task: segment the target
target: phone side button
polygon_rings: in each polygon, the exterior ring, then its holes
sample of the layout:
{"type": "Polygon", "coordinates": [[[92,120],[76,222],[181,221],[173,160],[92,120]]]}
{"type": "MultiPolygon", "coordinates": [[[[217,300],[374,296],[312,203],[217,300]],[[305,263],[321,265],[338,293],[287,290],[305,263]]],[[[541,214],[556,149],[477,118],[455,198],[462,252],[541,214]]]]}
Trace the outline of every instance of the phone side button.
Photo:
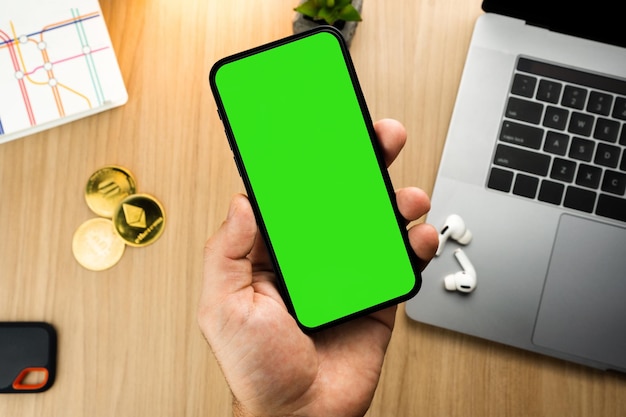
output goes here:
{"type": "Polygon", "coordinates": [[[240,177],[242,178],[242,175],[239,165],[236,160],[234,156],[233,155],[233,160],[234,162],[240,177]]]}
{"type": "Polygon", "coordinates": [[[231,141],[227,133],[225,128],[224,131],[224,132],[231,151],[233,151],[233,146],[231,141]]]}

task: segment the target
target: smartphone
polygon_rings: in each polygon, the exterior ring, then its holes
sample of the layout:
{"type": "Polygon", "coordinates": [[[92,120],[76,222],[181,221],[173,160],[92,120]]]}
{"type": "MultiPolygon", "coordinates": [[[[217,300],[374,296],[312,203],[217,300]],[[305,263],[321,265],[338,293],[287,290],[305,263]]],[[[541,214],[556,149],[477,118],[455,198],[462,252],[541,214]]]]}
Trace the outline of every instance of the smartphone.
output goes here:
{"type": "Polygon", "coordinates": [[[406,225],[397,208],[393,189],[349,52],[340,32],[328,25],[218,60],[210,71],[210,83],[234,158],[246,188],[260,230],[272,259],[282,296],[290,312],[305,332],[320,330],[401,302],[416,294],[421,284],[418,260],[409,244],[406,225]]]}

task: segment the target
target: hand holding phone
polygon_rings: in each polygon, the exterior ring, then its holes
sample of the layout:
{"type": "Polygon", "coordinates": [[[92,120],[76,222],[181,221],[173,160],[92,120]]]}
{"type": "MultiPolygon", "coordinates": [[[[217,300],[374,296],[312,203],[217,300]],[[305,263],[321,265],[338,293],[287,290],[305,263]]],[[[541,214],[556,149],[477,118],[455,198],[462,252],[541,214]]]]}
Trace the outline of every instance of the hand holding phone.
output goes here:
{"type": "MultiPolygon", "coordinates": [[[[319,64],[326,60],[312,52],[313,63],[305,70],[299,69],[296,76],[317,80],[316,89],[303,86],[302,80],[285,83],[282,93],[295,99],[282,105],[290,108],[273,107],[283,101],[255,97],[255,84],[267,82],[262,75],[273,72],[269,61],[267,67],[247,68],[223,84],[216,78],[224,61],[214,67],[211,79],[230,142],[250,198],[235,194],[226,219],[205,246],[203,291],[199,303],[198,320],[203,333],[212,349],[233,393],[233,411],[235,415],[364,415],[374,394],[393,327],[396,312],[394,300],[389,308],[374,305],[369,314],[361,311],[351,316],[334,315],[338,321],[322,324],[319,328],[346,321],[340,326],[309,334],[303,333],[285,283],[297,276],[279,276],[282,253],[273,249],[283,243],[273,240],[270,228],[262,221],[273,213],[259,210],[264,205],[255,200],[263,188],[257,190],[256,174],[246,171],[246,159],[239,149],[241,138],[238,125],[251,126],[248,139],[271,143],[278,134],[296,139],[311,139],[301,131],[312,130],[312,124],[323,124],[325,133],[312,142],[320,147],[317,154],[309,157],[318,161],[312,175],[330,165],[325,158],[327,153],[338,152],[337,166],[352,168],[353,153],[335,146],[335,141],[350,140],[361,128],[348,135],[339,122],[339,134],[333,134],[334,106],[325,104],[339,93],[320,80],[330,78],[332,62],[322,65],[325,71],[319,71],[319,64]],[[251,120],[237,110],[237,103],[249,101],[262,112],[270,113],[251,120]],[[221,96],[232,96],[231,88],[240,91],[233,102],[221,103],[221,96]],[[305,116],[315,105],[319,108],[305,116]]],[[[348,197],[340,204],[330,204],[332,213],[342,218],[346,226],[340,229],[347,235],[335,236],[336,230],[324,238],[327,229],[317,229],[308,219],[318,212],[293,204],[299,192],[308,195],[303,187],[283,187],[284,195],[279,203],[291,206],[284,220],[292,229],[290,242],[306,260],[302,268],[312,273],[318,286],[308,315],[328,308],[321,299],[315,305],[315,296],[333,290],[338,298],[360,298],[360,292],[343,291],[332,282],[347,277],[333,273],[327,276],[329,257],[325,257],[325,249],[335,250],[344,255],[342,262],[358,263],[363,255],[358,250],[363,246],[377,249],[385,243],[377,239],[377,227],[369,234],[370,223],[377,224],[377,217],[369,218],[369,208],[350,187],[340,188],[348,197]],[[312,234],[330,243],[310,252],[301,250],[312,234]],[[334,243],[357,235],[367,238],[347,245],[334,243]],[[353,236],[351,229],[359,229],[353,236]]],[[[382,120],[372,126],[366,111],[360,113],[367,135],[357,135],[362,143],[370,143],[376,154],[375,170],[380,171],[385,185],[383,195],[395,209],[395,198],[386,177],[385,163],[390,164],[399,153],[406,139],[406,129],[395,120],[382,120]]],[[[393,229],[399,229],[405,244],[406,224],[425,216],[430,206],[429,197],[416,187],[397,190],[397,204],[403,218],[393,222],[393,229]]],[[[438,241],[438,231],[430,225],[419,223],[408,229],[413,255],[406,255],[422,268],[434,256],[438,241]]],[[[395,270],[383,269],[382,276],[369,271],[367,279],[348,282],[344,287],[357,286],[372,291],[393,279],[395,270]]],[[[339,66],[339,73],[349,72],[348,83],[361,110],[360,89],[351,82],[351,63],[336,39],[329,45],[342,51],[333,62],[349,61],[339,66]]],[[[280,165],[289,154],[264,154],[265,166],[280,165]]],[[[394,261],[384,258],[385,249],[375,252],[381,263],[394,261]]],[[[402,276],[416,288],[416,278],[412,273],[402,276]]],[[[244,57],[266,50],[260,48],[239,57],[244,57]]],[[[309,170],[297,170],[293,174],[306,175],[309,170]]],[[[279,186],[281,179],[276,177],[274,185],[279,186]]],[[[277,47],[291,40],[274,43],[277,47]]],[[[278,71],[275,80],[285,74],[278,71]]],[[[298,63],[286,62],[285,67],[298,63]]]]}
{"type": "MultiPolygon", "coordinates": [[[[198,314],[199,326],[212,349],[233,393],[234,415],[305,415],[309,416],[350,415],[363,415],[371,400],[378,381],[386,349],[392,333],[396,311],[394,306],[319,332],[305,335],[287,310],[276,285],[276,277],[266,248],[260,235],[250,201],[244,195],[236,194],[232,199],[227,217],[205,246],[203,291],[200,300],[198,314]]],[[[408,133],[396,120],[384,119],[373,124],[387,164],[391,164],[403,147],[408,133]]],[[[396,190],[398,207],[407,224],[426,215],[430,205],[428,195],[420,189],[410,187],[396,190]]],[[[410,240],[423,268],[434,255],[438,242],[438,232],[433,226],[423,223],[415,223],[409,229],[410,240]]],[[[306,238],[309,229],[301,227],[302,238],[306,238]]]]}

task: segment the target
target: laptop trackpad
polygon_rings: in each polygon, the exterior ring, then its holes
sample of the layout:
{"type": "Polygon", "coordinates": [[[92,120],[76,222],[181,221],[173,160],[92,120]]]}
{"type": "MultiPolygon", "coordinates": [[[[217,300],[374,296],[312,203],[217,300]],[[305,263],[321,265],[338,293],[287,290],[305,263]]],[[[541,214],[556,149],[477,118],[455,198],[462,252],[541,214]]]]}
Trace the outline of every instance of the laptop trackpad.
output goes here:
{"type": "Polygon", "coordinates": [[[537,345],[585,358],[626,368],[626,229],[563,214],[560,221],[532,341],[537,345]]]}

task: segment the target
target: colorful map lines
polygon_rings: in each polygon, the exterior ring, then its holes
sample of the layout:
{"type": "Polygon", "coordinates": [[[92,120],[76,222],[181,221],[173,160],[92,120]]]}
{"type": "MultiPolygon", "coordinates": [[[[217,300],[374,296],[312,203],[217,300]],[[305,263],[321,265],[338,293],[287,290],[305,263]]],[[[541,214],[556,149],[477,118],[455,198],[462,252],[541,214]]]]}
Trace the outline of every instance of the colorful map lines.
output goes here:
{"type": "Polygon", "coordinates": [[[46,124],[53,125],[63,123],[65,118],[79,114],[89,114],[108,106],[113,102],[126,101],[126,92],[103,18],[99,10],[83,13],[77,8],[68,8],[13,18],[7,22],[0,20],[0,143],[3,135],[21,131],[46,124]]]}

